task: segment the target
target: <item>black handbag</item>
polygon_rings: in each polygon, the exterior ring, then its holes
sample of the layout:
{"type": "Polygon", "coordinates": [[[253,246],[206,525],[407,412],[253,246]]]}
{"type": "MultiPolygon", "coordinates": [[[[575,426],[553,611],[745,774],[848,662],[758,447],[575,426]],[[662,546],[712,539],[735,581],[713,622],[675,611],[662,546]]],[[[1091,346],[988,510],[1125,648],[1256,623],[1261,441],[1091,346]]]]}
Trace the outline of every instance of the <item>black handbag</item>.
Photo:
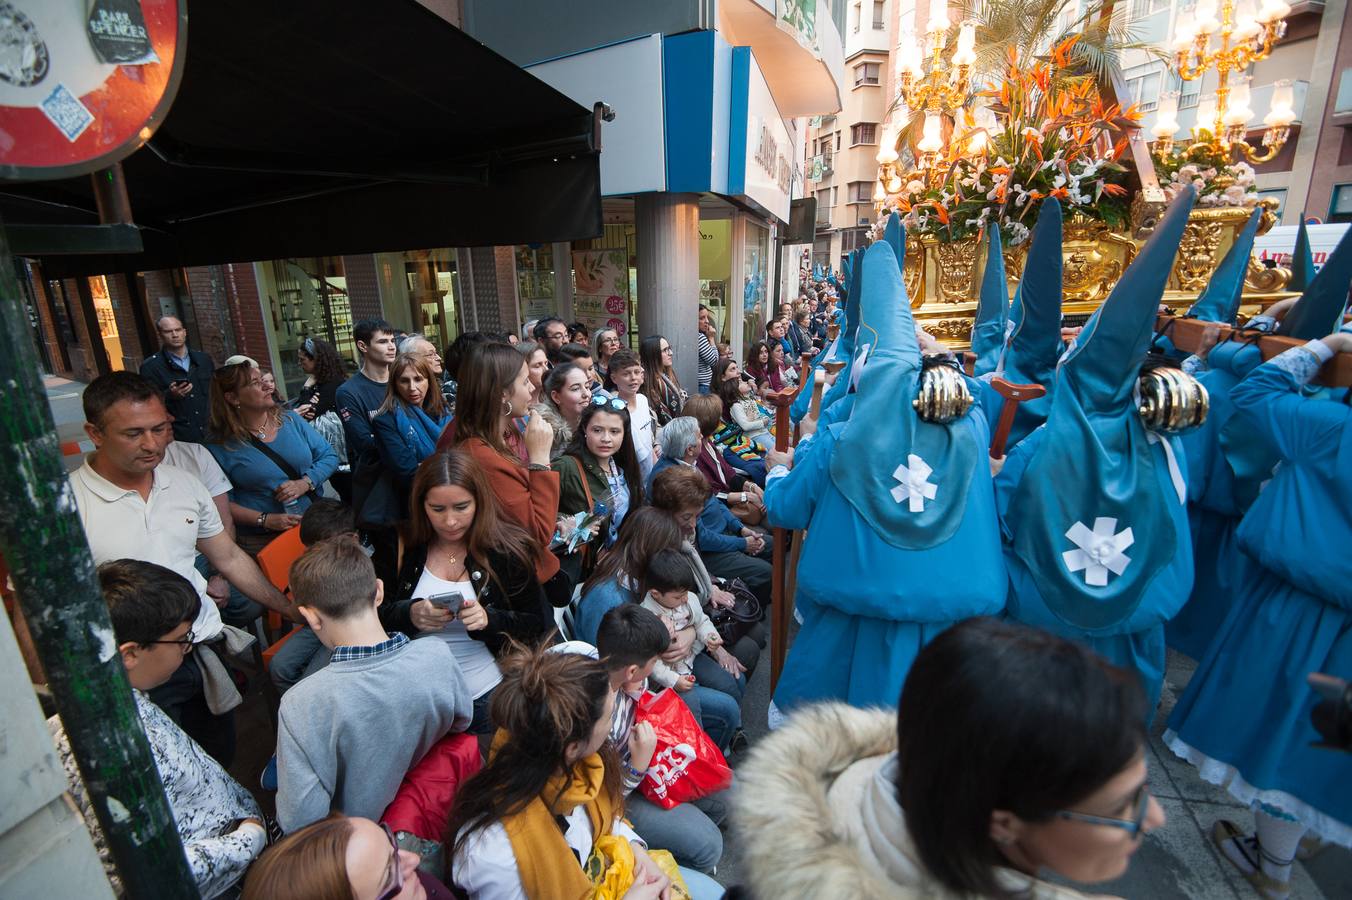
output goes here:
{"type": "Polygon", "coordinates": [[[734,596],[734,605],[727,609],[710,604],[705,610],[727,647],[731,648],[760,622],[762,617],[761,603],[741,579],[733,578],[723,584],[721,588],[734,596]]]}

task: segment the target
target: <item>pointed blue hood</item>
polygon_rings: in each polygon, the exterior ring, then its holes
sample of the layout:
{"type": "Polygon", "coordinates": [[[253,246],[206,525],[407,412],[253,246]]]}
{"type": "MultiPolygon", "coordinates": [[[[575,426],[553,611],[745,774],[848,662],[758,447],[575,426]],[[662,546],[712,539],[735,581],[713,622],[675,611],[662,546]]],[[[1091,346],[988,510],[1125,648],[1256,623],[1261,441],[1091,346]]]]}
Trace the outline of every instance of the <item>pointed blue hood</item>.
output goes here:
{"type": "Polygon", "coordinates": [[[1263,211],[1261,207],[1256,208],[1215,271],[1206,288],[1190,308],[1187,315],[1201,320],[1231,324],[1235,322],[1239,307],[1257,230],[1263,211]]]}
{"type": "MultiPolygon", "coordinates": [[[[835,354],[832,358],[845,361],[845,365],[830,388],[824,394],[819,428],[848,419],[853,406],[853,399],[850,395],[850,389],[854,381],[853,374],[855,358],[858,352],[857,331],[860,319],[865,250],[857,249],[851,254],[846,266],[850,285],[845,304],[845,320],[835,354]]],[[[893,213],[889,218],[886,229],[892,229],[892,241],[884,241],[894,248],[900,245],[904,259],[905,231],[897,214],[893,213]]]]}
{"type": "Polygon", "coordinates": [[[1133,397],[1140,367],[1149,345],[1159,304],[1197,193],[1189,186],[1173,200],[1149,240],[1059,363],[1052,406],[1038,445],[1010,501],[1006,524],[1012,535],[1013,551],[1029,570],[1048,609],[1071,626],[1090,631],[1117,627],[1137,609],[1154,577],[1174,558],[1178,545],[1169,505],[1183,502],[1177,494],[1162,491],[1151,441],[1138,415],[1133,397]]]}
{"type": "Polygon", "coordinates": [[[1295,244],[1292,255],[1291,266],[1292,276],[1288,282],[1287,291],[1305,291],[1314,279],[1316,272],[1306,224],[1304,211],[1302,210],[1295,244]]]}
{"type": "MultiPolygon", "coordinates": [[[[859,316],[859,281],[862,275],[862,249],[857,249],[846,256],[842,272],[849,286],[841,291],[836,316],[841,326],[836,341],[816,356],[811,371],[812,375],[828,361],[841,360],[847,363],[834,384],[824,392],[820,426],[834,420],[827,418],[826,411],[839,399],[846,395],[849,382],[849,363],[854,353],[854,338],[859,316]]],[[[790,407],[790,420],[797,425],[810,409],[812,381],[808,380],[790,407]]]]}
{"type": "Polygon", "coordinates": [[[973,430],[960,421],[942,426],[920,420],[911,404],[917,395],[922,357],[894,243],[885,239],[870,246],[864,256],[860,322],[856,338],[855,367],[863,366],[849,422],[840,433],[830,464],[830,476],[836,488],[881,539],[901,549],[924,549],[947,541],[960,527],[975,466],[985,464],[973,430]]]}
{"type": "Polygon", "coordinates": [[[1054,198],[1043,201],[1032,236],[1027,259],[1010,311],[1010,332],[994,373],[1015,383],[1040,385],[1048,391],[1043,397],[1019,404],[1007,446],[1014,446],[1045,421],[1051,407],[1056,365],[1062,351],[1061,320],[1063,262],[1062,242],[1063,232],[1062,207],[1054,198]]]}
{"type": "Polygon", "coordinates": [[[1296,303],[1288,310],[1276,330],[1277,334],[1304,340],[1320,338],[1339,330],[1342,324],[1342,316],[1347,304],[1349,286],[1352,282],[1352,228],[1344,235],[1296,303]]]}
{"type": "Polygon", "coordinates": [[[1007,336],[1006,328],[1009,318],[1009,297],[999,227],[992,224],[987,227],[988,237],[985,262],[977,312],[971,334],[971,349],[976,357],[973,374],[979,376],[995,371],[1007,336]]]}

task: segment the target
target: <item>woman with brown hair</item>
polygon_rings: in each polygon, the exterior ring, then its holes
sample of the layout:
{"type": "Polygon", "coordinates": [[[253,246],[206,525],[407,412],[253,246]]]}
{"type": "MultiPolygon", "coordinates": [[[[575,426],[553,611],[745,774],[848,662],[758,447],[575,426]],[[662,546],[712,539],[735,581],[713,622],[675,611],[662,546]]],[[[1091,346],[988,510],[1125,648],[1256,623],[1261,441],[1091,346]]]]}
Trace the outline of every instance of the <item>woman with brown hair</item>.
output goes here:
{"type": "Polygon", "coordinates": [[[438,439],[451,418],[430,362],[426,358],[401,353],[390,367],[386,398],[372,421],[374,444],[383,467],[397,479],[401,497],[405,497],[419,464],[435,451],[438,439]]]}
{"type": "Polygon", "coordinates": [[[454,445],[470,454],[482,468],[503,517],[521,527],[535,540],[535,573],[553,606],[567,606],[573,589],[566,575],[559,579],[559,559],[548,549],[556,530],[559,513],[559,476],[550,469],[550,450],[554,438],[553,429],[536,413],[529,416],[523,438],[514,421],[527,413],[533,396],[527,361],[513,346],[491,342],[476,349],[460,375],[454,445]]]}
{"type": "Polygon", "coordinates": [[[673,350],[669,341],[661,335],[655,335],[644,339],[640,345],[640,356],[644,370],[644,392],[659,427],[681,414],[680,410],[688,395],[682,387],[673,369],[673,350]]]}
{"type": "Polygon", "coordinates": [[[368,819],[334,814],[285,837],[253,864],[244,883],[242,900],[448,900],[453,896],[442,882],[417,868],[421,858],[416,853],[398,847],[389,829],[368,819]]]}
{"type": "Polygon", "coordinates": [[[683,535],[674,518],[667,512],[649,506],[639,508],[629,515],[619,530],[617,542],[602,554],[594,570],[584,584],[575,617],[574,637],[594,645],[601,618],[612,608],[626,602],[637,603],[640,598],[639,587],[649,560],[661,550],[680,550],[683,535]]]}
{"type": "Polygon", "coordinates": [[[608,740],[616,694],[603,663],[577,653],[553,653],[539,649],[516,653],[503,661],[504,678],[493,700],[493,716],[501,724],[486,766],[459,788],[447,830],[449,877],[470,900],[504,897],[546,898],[591,896],[595,883],[589,872],[605,868],[605,858],[597,855],[597,843],[610,835],[621,839],[633,856],[633,880],[624,896],[628,900],[663,896],[671,882],[648,855],[645,844],[624,820],[619,758],[608,740]]]}
{"type": "Polygon", "coordinates": [[[334,450],[299,414],[278,407],[264,388],[260,370],[251,361],[218,367],[212,376],[207,448],[230,480],[230,510],[236,526],[238,545],[254,555],[277,535],[296,525],[324,482],[336,471],[340,462],[334,450]]]}
{"type": "Polygon", "coordinates": [[[536,543],[523,529],[501,517],[498,504],[480,465],[463,449],[432,454],[419,466],[412,485],[409,519],[392,603],[385,624],[416,637],[435,634],[450,646],[474,699],[474,717],[468,732],[481,735],[493,729],[488,713],[491,694],[502,678],[495,657],[502,652],[509,638],[534,644],[553,627],[553,617],[535,575],[536,543]]]}

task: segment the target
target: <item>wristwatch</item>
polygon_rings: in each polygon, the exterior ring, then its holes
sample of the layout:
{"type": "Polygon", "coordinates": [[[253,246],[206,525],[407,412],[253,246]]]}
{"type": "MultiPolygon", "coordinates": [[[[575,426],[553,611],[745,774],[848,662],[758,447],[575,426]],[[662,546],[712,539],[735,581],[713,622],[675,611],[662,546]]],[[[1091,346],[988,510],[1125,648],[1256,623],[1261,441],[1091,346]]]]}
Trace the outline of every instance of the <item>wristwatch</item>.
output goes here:
{"type": "Polygon", "coordinates": [[[263,512],[258,515],[256,522],[257,527],[264,528],[268,512],[263,512]]]}
{"type": "Polygon", "coordinates": [[[741,500],[740,502],[744,504],[748,502],[748,494],[744,491],[741,495],[741,500]]]}

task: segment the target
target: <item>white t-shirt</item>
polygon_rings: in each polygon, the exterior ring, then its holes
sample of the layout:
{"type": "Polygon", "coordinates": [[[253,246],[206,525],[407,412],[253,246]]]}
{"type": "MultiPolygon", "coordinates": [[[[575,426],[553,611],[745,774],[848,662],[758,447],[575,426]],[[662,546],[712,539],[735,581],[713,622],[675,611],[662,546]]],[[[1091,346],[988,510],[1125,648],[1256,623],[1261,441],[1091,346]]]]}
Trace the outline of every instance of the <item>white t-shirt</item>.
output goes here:
{"type": "MultiPolygon", "coordinates": [[[[476,700],[494,688],[503,678],[492,653],[484,643],[471,637],[458,616],[439,632],[428,633],[424,636],[440,638],[448,645],[460,667],[472,697],[476,700]]],[[[425,567],[412,595],[416,598],[425,599],[439,594],[458,592],[466,599],[475,597],[476,593],[470,581],[455,582],[442,580],[425,567]]]]}
{"type": "Polygon", "coordinates": [[[656,423],[652,416],[649,401],[645,394],[640,393],[635,396],[635,405],[630,411],[630,422],[633,439],[642,475],[645,480],[655,462],[656,423]]]}
{"type": "Polygon", "coordinates": [[[205,485],[210,496],[215,497],[227,493],[232,489],[232,485],[225,473],[207,448],[201,444],[176,440],[165,447],[163,464],[168,464],[192,474],[205,485]]]}
{"type": "Polygon", "coordinates": [[[160,564],[190,580],[203,600],[192,630],[197,643],[214,639],[223,628],[216,602],[206,594],[207,582],[195,567],[197,541],[217,536],[224,530],[215,504],[203,483],[186,471],[163,463],[154,470],[152,487],[145,501],[137,491],[120,488],[99,475],[89,464],[90,454],[82,466],[70,475],[70,483],[96,566],[111,560],[129,558],[160,564]]]}

